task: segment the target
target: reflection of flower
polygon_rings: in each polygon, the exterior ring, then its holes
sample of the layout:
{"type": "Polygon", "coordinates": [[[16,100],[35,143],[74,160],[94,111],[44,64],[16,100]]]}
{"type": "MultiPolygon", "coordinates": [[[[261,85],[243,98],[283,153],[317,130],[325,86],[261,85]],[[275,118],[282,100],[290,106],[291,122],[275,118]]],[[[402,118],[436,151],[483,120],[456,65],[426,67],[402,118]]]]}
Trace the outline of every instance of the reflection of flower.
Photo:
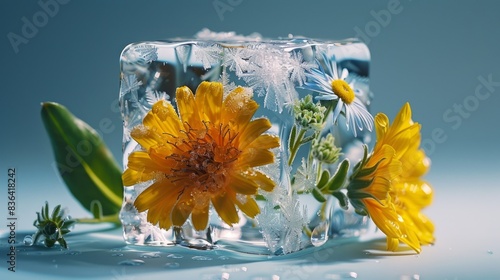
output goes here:
{"type": "Polygon", "coordinates": [[[266,191],[272,191],[275,184],[268,176],[253,167],[274,163],[274,155],[269,149],[280,146],[278,137],[262,134],[272,126],[267,118],[251,120],[258,107],[249,90],[241,87],[235,89],[224,99],[222,83],[202,82],[194,94],[186,87],[178,88],[176,94],[178,114],[168,101],[158,101],[144,118],[143,124],[134,128],[131,135],[145,150],[130,153],[128,166],[123,175],[124,185],[128,186],[153,179],[152,185],[142,192],[135,201],[135,205],[140,212],[148,210],[147,220],[153,224],[159,223],[160,227],[182,226],[190,215],[195,230],[203,230],[207,227],[210,203],[212,204],[220,217],[227,224],[238,224],[239,218],[235,205],[249,217],[254,217],[261,211],[253,197],[260,188],[266,191]]]}
{"type": "Polygon", "coordinates": [[[411,121],[411,109],[408,103],[404,105],[391,126],[386,115],[378,114],[375,119],[377,142],[371,155],[366,160],[362,161],[358,169],[354,172],[352,180],[348,188],[348,195],[353,205],[360,213],[369,214],[375,223],[387,236],[387,245],[389,250],[396,250],[400,241],[405,243],[416,251],[420,253],[420,245],[429,244],[434,241],[433,232],[434,228],[432,223],[419,211],[430,204],[432,197],[432,188],[419,178],[428,170],[429,163],[423,151],[419,149],[420,141],[420,125],[411,121]]]}
{"type": "Polygon", "coordinates": [[[323,58],[327,69],[324,69],[319,62],[320,67],[312,69],[307,73],[308,81],[304,84],[303,88],[317,92],[321,95],[315,97],[319,100],[336,101],[333,113],[330,117],[333,122],[337,121],[338,116],[342,113],[345,115],[347,128],[352,130],[356,137],[358,130],[362,132],[365,128],[371,131],[373,127],[373,116],[367,111],[366,107],[358,97],[359,94],[346,80],[349,74],[348,70],[343,68],[339,76],[339,69],[335,60],[329,60],[324,53],[323,58]]]}

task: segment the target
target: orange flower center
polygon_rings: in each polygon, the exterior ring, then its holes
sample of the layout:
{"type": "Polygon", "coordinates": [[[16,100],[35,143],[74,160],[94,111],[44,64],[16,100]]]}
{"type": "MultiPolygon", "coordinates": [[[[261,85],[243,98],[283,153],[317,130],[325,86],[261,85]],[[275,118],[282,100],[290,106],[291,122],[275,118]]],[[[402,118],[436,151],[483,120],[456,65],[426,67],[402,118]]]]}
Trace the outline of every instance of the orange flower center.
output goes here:
{"type": "Polygon", "coordinates": [[[175,165],[170,169],[171,173],[165,175],[173,183],[184,185],[184,192],[188,189],[195,200],[198,206],[205,206],[208,202],[210,196],[217,195],[224,191],[224,187],[227,175],[241,152],[235,146],[234,140],[237,134],[230,129],[228,125],[210,126],[205,123],[205,129],[200,130],[190,129],[187,131],[183,131],[184,134],[178,137],[175,143],[168,143],[175,147],[174,152],[165,158],[175,160],[175,165]]]}

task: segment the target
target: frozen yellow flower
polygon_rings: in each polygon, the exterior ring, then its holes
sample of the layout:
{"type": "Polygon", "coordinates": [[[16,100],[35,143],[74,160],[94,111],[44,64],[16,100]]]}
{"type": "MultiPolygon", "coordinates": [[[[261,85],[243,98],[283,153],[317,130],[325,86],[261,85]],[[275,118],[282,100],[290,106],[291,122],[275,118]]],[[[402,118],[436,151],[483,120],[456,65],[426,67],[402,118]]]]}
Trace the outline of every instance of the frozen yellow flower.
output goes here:
{"type": "Polygon", "coordinates": [[[432,222],[419,211],[430,204],[432,200],[432,188],[420,178],[429,169],[429,161],[420,147],[420,125],[411,121],[411,109],[408,103],[403,106],[391,126],[386,114],[378,114],[375,118],[375,124],[377,136],[377,141],[370,156],[362,161],[352,175],[352,179],[348,187],[348,195],[351,202],[358,212],[369,215],[380,230],[387,235],[387,249],[393,251],[398,248],[399,242],[403,242],[417,252],[421,252],[421,245],[433,243],[434,239],[433,235],[434,227],[432,222]]]}
{"type": "Polygon", "coordinates": [[[129,186],[142,182],[152,180],[152,184],[137,197],[133,205],[141,212],[148,210],[147,221],[166,229],[172,226],[182,226],[190,216],[193,225],[196,230],[206,229],[208,222],[210,205],[212,205],[222,220],[229,225],[239,223],[238,208],[249,217],[255,217],[260,211],[254,198],[259,188],[265,191],[272,191],[276,184],[267,176],[253,167],[266,165],[274,162],[274,156],[270,149],[279,146],[279,138],[264,133],[272,126],[267,118],[252,119],[258,107],[249,89],[238,87],[224,98],[222,84],[215,82],[202,82],[197,89],[195,96],[188,87],[179,87],[176,92],[177,112],[168,101],[159,101],[153,105],[152,110],[144,117],[143,124],[134,128],[131,133],[132,138],[142,146],[143,150],[134,152],[129,155],[128,167],[123,174],[124,185],[129,186]]]}

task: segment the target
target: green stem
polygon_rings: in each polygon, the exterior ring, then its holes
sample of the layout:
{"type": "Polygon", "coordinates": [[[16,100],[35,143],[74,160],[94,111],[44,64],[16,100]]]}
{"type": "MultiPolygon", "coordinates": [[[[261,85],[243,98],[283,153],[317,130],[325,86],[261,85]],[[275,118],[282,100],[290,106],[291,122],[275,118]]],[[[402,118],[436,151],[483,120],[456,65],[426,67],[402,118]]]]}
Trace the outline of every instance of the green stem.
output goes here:
{"type": "Polygon", "coordinates": [[[82,224],[88,224],[107,223],[120,224],[119,216],[118,212],[117,214],[110,215],[101,217],[100,219],[94,218],[85,218],[75,219],[76,222],[82,224]]]}
{"type": "Polygon", "coordinates": [[[301,129],[296,139],[294,139],[292,144],[290,148],[290,157],[288,163],[289,167],[290,166],[292,165],[296,155],[299,148],[303,143],[301,143],[307,130],[302,128],[301,129]]]}

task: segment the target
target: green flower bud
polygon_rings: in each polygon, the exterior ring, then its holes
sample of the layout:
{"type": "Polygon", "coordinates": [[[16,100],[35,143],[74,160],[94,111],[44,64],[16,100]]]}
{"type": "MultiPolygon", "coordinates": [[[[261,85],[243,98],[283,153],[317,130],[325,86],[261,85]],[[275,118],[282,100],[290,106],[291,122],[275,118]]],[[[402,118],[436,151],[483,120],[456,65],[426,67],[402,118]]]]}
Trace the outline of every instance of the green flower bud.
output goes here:
{"type": "Polygon", "coordinates": [[[324,118],[324,114],[326,110],[326,107],[322,106],[319,102],[315,104],[311,95],[308,95],[302,99],[295,104],[293,108],[296,123],[304,128],[309,129],[320,130],[322,126],[324,118]]]}
{"type": "Polygon", "coordinates": [[[313,140],[311,150],[312,148],[312,156],[321,162],[328,164],[331,164],[337,162],[341,153],[341,149],[335,146],[335,140],[331,133],[319,140],[317,139],[313,140]]]}

